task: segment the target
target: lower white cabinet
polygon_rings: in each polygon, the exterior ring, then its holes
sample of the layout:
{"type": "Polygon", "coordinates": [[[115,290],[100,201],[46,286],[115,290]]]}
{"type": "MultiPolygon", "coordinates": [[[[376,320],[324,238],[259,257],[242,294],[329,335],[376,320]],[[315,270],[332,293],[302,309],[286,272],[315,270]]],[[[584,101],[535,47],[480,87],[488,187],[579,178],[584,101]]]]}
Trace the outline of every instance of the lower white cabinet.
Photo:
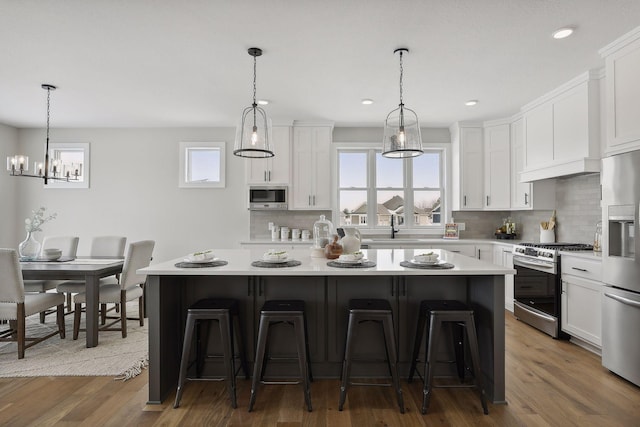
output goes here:
{"type": "Polygon", "coordinates": [[[596,259],[590,260],[570,256],[563,254],[561,259],[562,265],[561,330],[599,349],[602,342],[602,331],[601,327],[602,317],[601,306],[602,302],[603,286],[600,275],[601,267],[601,261],[596,259]]]}

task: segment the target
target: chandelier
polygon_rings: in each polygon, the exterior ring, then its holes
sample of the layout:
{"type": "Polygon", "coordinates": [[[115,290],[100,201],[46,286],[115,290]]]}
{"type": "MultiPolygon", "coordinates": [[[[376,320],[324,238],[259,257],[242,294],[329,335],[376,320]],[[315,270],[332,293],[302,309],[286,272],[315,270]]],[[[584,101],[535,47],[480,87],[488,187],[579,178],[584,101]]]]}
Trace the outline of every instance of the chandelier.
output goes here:
{"type": "Polygon", "coordinates": [[[81,165],[64,165],[57,159],[50,161],[49,148],[50,114],[50,97],[51,91],[56,90],[56,86],[48,84],[42,84],[41,87],[47,91],[47,111],[46,134],[45,157],[44,163],[36,163],[33,168],[33,173],[29,173],[29,160],[28,156],[20,154],[7,157],[7,168],[11,176],[43,178],[45,186],[50,180],[60,180],[64,181],[77,180],[81,174],[81,165]]]}

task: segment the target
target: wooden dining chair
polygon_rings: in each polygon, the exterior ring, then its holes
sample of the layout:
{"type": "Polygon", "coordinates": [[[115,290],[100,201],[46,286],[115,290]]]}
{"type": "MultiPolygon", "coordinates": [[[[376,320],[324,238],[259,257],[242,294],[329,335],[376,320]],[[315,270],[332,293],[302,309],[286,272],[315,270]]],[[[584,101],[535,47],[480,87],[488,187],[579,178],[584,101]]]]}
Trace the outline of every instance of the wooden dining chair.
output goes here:
{"type": "MultiPolygon", "coordinates": [[[[116,320],[100,327],[101,331],[109,330],[114,331],[120,330],[124,339],[127,335],[127,320],[139,320],[140,326],[144,326],[143,301],[143,287],[147,276],[143,274],[138,274],[137,270],[150,266],[155,241],[149,240],[130,243],[125,259],[119,283],[114,277],[105,278],[100,280],[99,293],[99,299],[101,314],[103,321],[107,318],[116,320]],[[127,318],[126,302],[138,299],[139,313],[139,318],[127,318]],[[118,317],[106,317],[106,304],[119,304],[120,312],[118,317]],[[113,327],[117,322],[121,324],[119,328],[113,327]]],[[[74,324],[73,339],[77,340],[78,336],[82,310],[82,304],[86,303],[86,292],[81,292],[74,296],[74,324]]]]}
{"type": "MultiPolygon", "coordinates": [[[[63,257],[75,258],[79,241],[79,237],[73,236],[45,236],[43,242],[40,255],[41,257],[44,250],[56,248],[61,250],[63,257]]],[[[24,280],[24,286],[25,292],[32,293],[43,293],[55,288],[64,281],[56,280],[24,280]]],[[[40,315],[40,322],[44,323],[47,312],[43,311],[40,315]]]]}
{"type": "MultiPolygon", "coordinates": [[[[116,258],[123,257],[127,238],[120,236],[98,236],[93,238],[90,253],[90,257],[111,257],[116,258]]],[[[84,281],[80,280],[70,280],[59,283],[56,287],[57,292],[66,294],[66,301],[68,314],[72,312],[72,294],[77,294],[85,291],[86,287],[84,281]]]]}
{"type": "Polygon", "coordinates": [[[0,341],[16,341],[18,345],[18,359],[24,358],[26,349],[59,333],[61,339],[65,339],[64,306],[64,296],[56,293],[25,293],[21,270],[17,253],[14,249],[0,249],[0,320],[9,320],[9,329],[0,332],[0,341]],[[26,317],[44,311],[53,307],[57,307],[57,322],[58,330],[43,336],[31,337],[26,337],[26,317]]]}

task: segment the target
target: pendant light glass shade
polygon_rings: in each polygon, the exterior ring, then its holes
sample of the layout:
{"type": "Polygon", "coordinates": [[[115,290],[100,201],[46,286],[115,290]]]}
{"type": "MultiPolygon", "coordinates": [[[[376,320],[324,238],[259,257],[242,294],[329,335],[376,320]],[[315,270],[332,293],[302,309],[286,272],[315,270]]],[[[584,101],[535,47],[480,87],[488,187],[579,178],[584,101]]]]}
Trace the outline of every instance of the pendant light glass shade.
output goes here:
{"type": "Polygon", "coordinates": [[[390,112],[385,120],[382,155],[389,158],[406,158],[420,156],[423,152],[419,122],[416,113],[412,110],[404,106],[403,99],[403,75],[402,56],[404,52],[409,52],[406,48],[395,49],[394,53],[400,52],[400,103],[397,109],[390,112]]]}
{"type": "Polygon", "coordinates": [[[253,102],[251,106],[244,109],[241,121],[237,129],[234,149],[233,154],[240,157],[253,158],[267,158],[275,156],[271,144],[271,135],[272,127],[270,119],[268,119],[265,111],[256,104],[256,57],[262,55],[262,50],[258,48],[251,48],[247,51],[254,59],[253,88],[253,102]]]}

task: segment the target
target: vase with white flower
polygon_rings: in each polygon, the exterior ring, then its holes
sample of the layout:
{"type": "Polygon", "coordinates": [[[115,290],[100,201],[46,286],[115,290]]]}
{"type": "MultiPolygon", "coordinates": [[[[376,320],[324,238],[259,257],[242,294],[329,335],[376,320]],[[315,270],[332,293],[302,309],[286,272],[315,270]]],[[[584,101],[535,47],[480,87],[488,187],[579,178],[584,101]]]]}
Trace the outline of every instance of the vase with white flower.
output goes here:
{"type": "Polygon", "coordinates": [[[42,231],[41,226],[46,222],[56,218],[56,213],[46,215],[46,207],[41,207],[38,209],[32,211],[31,217],[25,219],[25,229],[27,233],[26,239],[20,243],[18,248],[20,256],[22,260],[33,260],[37,258],[40,252],[41,245],[42,244],[35,239],[34,233],[38,231],[42,231]]]}

